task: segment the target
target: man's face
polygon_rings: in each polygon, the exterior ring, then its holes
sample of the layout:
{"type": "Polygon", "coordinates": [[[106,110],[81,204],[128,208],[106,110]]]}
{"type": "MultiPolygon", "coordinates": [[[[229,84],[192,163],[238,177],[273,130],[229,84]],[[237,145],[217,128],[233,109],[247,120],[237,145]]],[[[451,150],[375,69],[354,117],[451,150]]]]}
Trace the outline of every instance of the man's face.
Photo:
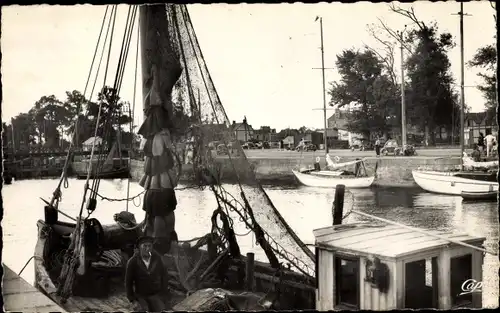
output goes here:
{"type": "Polygon", "coordinates": [[[150,256],[152,251],[153,246],[151,242],[143,242],[139,247],[139,251],[140,249],[141,256],[146,257],[150,256]]]}

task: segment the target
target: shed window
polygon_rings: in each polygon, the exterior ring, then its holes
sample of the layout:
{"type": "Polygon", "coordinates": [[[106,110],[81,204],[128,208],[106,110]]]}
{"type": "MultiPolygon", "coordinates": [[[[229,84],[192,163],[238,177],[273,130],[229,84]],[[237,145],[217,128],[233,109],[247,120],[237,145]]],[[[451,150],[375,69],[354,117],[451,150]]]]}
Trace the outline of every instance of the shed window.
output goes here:
{"type": "Polygon", "coordinates": [[[359,309],[359,259],[345,257],[335,257],[335,270],[336,274],[335,278],[336,282],[336,305],[343,305],[359,309]]]}
{"type": "Polygon", "coordinates": [[[451,284],[450,289],[451,289],[452,307],[466,307],[472,304],[472,293],[462,294],[462,285],[468,280],[472,278],[472,254],[468,254],[462,256],[451,258],[450,263],[450,280],[451,284]]]}

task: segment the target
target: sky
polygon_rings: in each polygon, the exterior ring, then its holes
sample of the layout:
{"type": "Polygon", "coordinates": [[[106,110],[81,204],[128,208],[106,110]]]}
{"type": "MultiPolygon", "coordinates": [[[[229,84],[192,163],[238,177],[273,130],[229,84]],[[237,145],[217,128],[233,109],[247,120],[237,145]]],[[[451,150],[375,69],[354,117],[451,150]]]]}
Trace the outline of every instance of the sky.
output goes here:
{"type": "MultiPolygon", "coordinates": [[[[367,25],[377,23],[379,18],[394,29],[403,29],[404,25],[411,27],[411,20],[390,11],[386,3],[357,2],[352,4],[333,3],[305,4],[234,4],[187,5],[205,59],[216,88],[230,120],[241,121],[245,115],[252,127],[269,126],[278,130],[289,127],[323,128],[323,103],[321,70],[315,69],[321,67],[320,26],[315,17],[322,16],[323,25],[325,68],[326,84],[340,78],[335,68],[336,55],[346,49],[361,48],[366,44],[374,48],[381,48],[367,31],[367,25]]],[[[27,112],[39,98],[45,95],[54,95],[64,101],[66,91],[76,90],[83,91],[85,86],[106,6],[81,5],[67,6],[51,6],[47,5],[19,6],[2,6],[2,35],[1,39],[3,96],[2,105],[2,120],[6,121],[23,112],[27,112]]],[[[458,44],[449,54],[453,75],[459,85],[460,72],[459,17],[455,15],[460,9],[459,2],[436,2],[418,1],[410,4],[399,4],[404,8],[413,7],[418,18],[426,23],[437,20],[440,32],[450,32],[458,44]]],[[[464,11],[472,16],[464,17],[464,48],[465,62],[470,60],[478,48],[493,43],[495,33],[494,12],[487,0],[464,3],[464,11]]],[[[465,87],[465,100],[475,113],[484,109],[484,98],[474,86],[480,83],[479,70],[465,67],[465,87]]],[[[136,36],[134,31],[120,98],[133,102],[136,36]]],[[[108,83],[114,78],[128,7],[119,5],[117,20],[108,83]]],[[[134,115],[137,125],[142,121],[142,94],[140,73],[137,78],[136,108],[134,115]]],[[[400,54],[397,48],[395,59],[399,75],[400,54]]],[[[97,81],[96,91],[103,82],[97,81]]]]}

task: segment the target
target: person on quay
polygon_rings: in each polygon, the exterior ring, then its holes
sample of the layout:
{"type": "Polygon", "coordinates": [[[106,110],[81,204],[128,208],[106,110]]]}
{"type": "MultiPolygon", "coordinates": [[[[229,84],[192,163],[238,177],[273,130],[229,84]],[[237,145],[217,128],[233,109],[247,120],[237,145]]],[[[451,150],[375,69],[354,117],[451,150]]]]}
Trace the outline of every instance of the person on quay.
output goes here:
{"type": "Polygon", "coordinates": [[[485,139],[484,134],[481,132],[480,131],[477,144],[478,148],[481,153],[484,153],[485,147],[485,142],[484,144],[485,139]]]}
{"type": "Polygon", "coordinates": [[[380,145],[380,140],[378,136],[375,142],[375,148],[376,156],[379,157],[380,155],[380,150],[381,146],[380,145]]]}
{"type": "Polygon", "coordinates": [[[138,239],[137,244],[137,250],[127,263],[125,278],[125,283],[127,298],[136,308],[140,306],[141,310],[156,312],[160,312],[166,309],[165,301],[168,293],[168,282],[167,271],[160,254],[153,250],[153,245],[154,239],[149,236],[143,236],[138,239]]]}

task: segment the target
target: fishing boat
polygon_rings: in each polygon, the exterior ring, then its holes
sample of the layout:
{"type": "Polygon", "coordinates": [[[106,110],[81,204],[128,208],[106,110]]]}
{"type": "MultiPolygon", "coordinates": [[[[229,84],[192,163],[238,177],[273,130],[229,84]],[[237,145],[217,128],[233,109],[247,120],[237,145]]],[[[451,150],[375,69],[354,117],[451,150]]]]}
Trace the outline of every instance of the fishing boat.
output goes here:
{"type": "Polygon", "coordinates": [[[129,158],[122,155],[119,143],[115,142],[107,156],[104,157],[100,155],[94,156],[90,156],[81,160],[72,162],[71,167],[73,174],[79,179],[86,179],[88,175],[93,178],[111,179],[118,178],[128,178],[130,175],[130,162],[129,158]]]}
{"type": "Polygon", "coordinates": [[[317,298],[316,309],[320,311],[341,310],[363,310],[386,311],[397,309],[437,309],[482,308],[482,293],[473,289],[478,287],[483,277],[483,265],[484,253],[496,254],[483,248],[484,238],[461,233],[446,233],[411,227],[351,209],[351,212],[376,221],[359,223],[339,224],[314,230],[317,265],[317,298]]]}
{"type": "MultiPolygon", "coordinates": [[[[119,92],[135,23],[139,20],[135,68],[138,68],[138,56],[140,50],[142,67],[143,105],[145,120],[138,132],[145,139],[144,150],[145,158],[144,175],[139,184],[145,189],[137,195],[130,195],[130,180],[127,186],[126,203],[143,196],[144,211],[148,203],[177,206],[176,196],[183,197],[182,189],[176,187],[183,166],[179,156],[186,151],[177,151],[178,144],[193,139],[193,156],[191,164],[194,175],[193,183],[185,188],[208,188],[218,202],[207,225],[207,235],[198,238],[179,240],[190,236],[186,229],[159,232],[163,237],[155,237],[155,248],[162,253],[169,274],[167,308],[177,311],[232,310],[313,309],[315,305],[314,268],[314,254],[298,237],[286,222],[256,179],[253,169],[239,144],[231,146],[240,152],[228,160],[232,170],[252,183],[237,183],[238,192],[231,195],[218,180],[216,158],[208,149],[208,142],[217,140],[227,145],[236,139],[207,68],[186,6],[169,4],[129,6],[122,45],[125,49],[118,62],[113,92],[119,92]],[[268,262],[256,261],[253,253],[242,255],[233,226],[240,220],[252,233],[268,262]],[[167,192],[174,196],[155,203],[151,195],[167,192]],[[193,85],[204,87],[200,92],[200,101],[193,98],[193,85]]],[[[127,261],[134,252],[134,245],[138,237],[149,232],[148,213],[143,221],[137,222],[129,211],[114,212],[115,223],[105,225],[91,216],[94,211],[105,209],[107,200],[120,200],[102,196],[98,201],[100,175],[88,175],[79,213],[76,218],[65,213],[61,187],[66,170],[62,175],[50,201],[45,201],[45,219],[37,221],[38,239],[35,248],[35,286],[67,311],[131,311],[135,309],[127,299],[124,287],[124,272],[127,261]],[[60,221],[58,216],[64,216],[73,222],[60,221]]],[[[114,20],[118,9],[116,5],[106,7],[101,34],[105,24],[112,25],[111,34],[116,33],[114,20]]],[[[96,167],[96,174],[101,173],[103,167],[96,167]]],[[[104,40],[103,51],[108,37],[98,36],[104,40]]],[[[70,149],[64,168],[68,167],[70,149]]]]}
{"type": "Polygon", "coordinates": [[[292,171],[298,181],[304,185],[312,187],[317,187],[334,188],[340,184],[344,185],[349,188],[367,188],[371,186],[375,179],[375,174],[368,176],[363,160],[358,160],[340,163],[329,163],[327,157],[327,166],[328,170],[309,169],[298,171],[293,169],[292,171]],[[348,167],[354,165],[355,167],[354,171],[340,170],[339,169],[348,167]]]}

